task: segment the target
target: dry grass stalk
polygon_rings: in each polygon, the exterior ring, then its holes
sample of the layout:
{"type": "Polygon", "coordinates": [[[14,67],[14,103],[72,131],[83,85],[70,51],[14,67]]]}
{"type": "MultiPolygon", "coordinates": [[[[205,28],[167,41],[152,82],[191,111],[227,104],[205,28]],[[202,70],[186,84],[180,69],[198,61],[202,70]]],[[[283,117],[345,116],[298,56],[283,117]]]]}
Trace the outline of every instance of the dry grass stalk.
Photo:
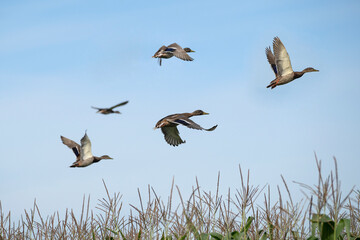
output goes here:
{"type": "Polygon", "coordinates": [[[277,185],[278,195],[276,202],[272,200],[270,194],[270,186],[266,185],[262,188],[250,185],[250,171],[245,179],[239,166],[241,184],[233,196],[229,188],[227,196],[219,195],[220,173],[218,175],[216,193],[203,191],[197,177],[191,194],[187,199],[183,197],[178,186],[172,181],[169,197],[164,202],[152,187],[148,186],[147,200],[145,201],[138,188],[139,206],[130,205],[131,209],[127,217],[122,213],[122,202],[120,193],[110,194],[105,183],[106,198],[99,199],[96,208],[96,215],[90,208],[90,196],[86,199],[84,195],[80,216],[76,216],[73,210],[66,210],[64,218],[61,219],[58,212],[45,218],[43,217],[35,200],[33,207],[29,210],[25,210],[24,214],[17,223],[13,222],[11,213],[4,213],[0,201],[0,239],[124,239],[138,239],[139,233],[141,239],[160,239],[164,236],[171,236],[176,239],[186,235],[187,239],[193,239],[201,233],[217,232],[223,235],[229,234],[234,231],[240,232],[244,227],[249,216],[254,218],[247,233],[249,239],[258,239],[266,232],[271,239],[306,239],[310,235],[311,230],[308,224],[312,213],[319,214],[327,214],[336,221],[344,217],[351,219],[351,232],[356,235],[360,235],[360,191],[351,191],[343,198],[341,192],[341,185],[339,179],[336,159],[334,157],[335,169],[329,176],[324,178],[321,171],[321,163],[315,155],[318,172],[318,183],[313,187],[300,183],[306,198],[295,204],[290,191],[284,177],[281,176],[286,192],[286,200],[277,185]],[[264,195],[264,203],[258,203],[258,198],[266,186],[268,191],[264,195]],[[174,196],[174,188],[176,188],[178,195],[174,196]]]}

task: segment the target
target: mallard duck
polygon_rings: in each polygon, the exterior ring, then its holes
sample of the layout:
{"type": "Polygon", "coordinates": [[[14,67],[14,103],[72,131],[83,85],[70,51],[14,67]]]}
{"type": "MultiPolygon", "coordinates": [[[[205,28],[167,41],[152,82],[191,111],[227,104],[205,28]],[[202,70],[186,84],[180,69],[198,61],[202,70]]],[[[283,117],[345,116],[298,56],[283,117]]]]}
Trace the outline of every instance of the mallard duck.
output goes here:
{"type": "Polygon", "coordinates": [[[216,129],[217,125],[214,126],[208,129],[203,128],[199,125],[191,120],[189,118],[193,116],[203,115],[207,115],[210,113],[207,113],[201,110],[197,110],[191,113],[187,113],[173,114],[165,117],[158,121],[154,129],[161,128],[161,130],[167,143],[173,146],[177,146],[181,144],[186,142],[184,141],[180,138],[178,128],[177,130],[177,125],[181,124],[189,128],[195,129],[199,130],[212,131],[216,129]]]}
{"type": "Polygon", "coordinates": [[[163,46],[154,54],[153,58],[158,58],[160,66],[161,66],[162,60],[162,58],[168,59],[174,56],[181,59],[185,61],[193,61],[193,58],[192,58],[186,53],[191,52],[196,52],[188,48],[184,48],[184,49],[176,43],[174,43],[168,46],[163,46]]]}
{"type": "Polygon", "coordinates": [[[86,131],[85,134],[81,140],[81,147],[79,144],[72,140],[62,136],[60,136],[62,141],[64,145],[68,146],[74,153],[76,157],[76,161],[69,167],[85,167],[97,162],[98,162],[103,159],[114,159],[106,155],[104,155],[100,157],[93,156],[91,152],[91,143],[89,138],[88,137],[86,131]]]}
{"type": "Polygon", "coordinates": [[[126,102],[123,102],[109,108],[99,108],[91,106],[93,108],[98,110],[97,113],[106,114],[115,113],[120,114],[120,112],[118,111],[113,111],[114,108],[124,105],[128,103],[128,101],[124,101],[126,102]]]}
{"type": "Polygon", "coordinates": [[[294,72],[292,68],[289,56],[283,44],[279,38],[275,37],[273,41],[273,47],[274,55],[269,47],[265,48],[267,59],[272,68],[274,72],[276,77],[267,87],[267,88],[271,87],[271,89],[275,88],[276,86],[286,84],[298,78],[302,77],[304,73],[311,72],[316,72],[320,71],[310,67],[305,69],[300,72],[294,72]]]}

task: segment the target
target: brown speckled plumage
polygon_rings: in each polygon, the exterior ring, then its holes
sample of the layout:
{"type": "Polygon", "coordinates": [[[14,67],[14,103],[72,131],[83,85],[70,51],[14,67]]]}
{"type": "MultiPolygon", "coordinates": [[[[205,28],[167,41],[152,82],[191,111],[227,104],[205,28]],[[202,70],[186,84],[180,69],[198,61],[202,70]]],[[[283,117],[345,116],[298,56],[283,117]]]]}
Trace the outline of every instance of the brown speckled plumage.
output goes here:
{"type": "Polygon", "coordinates": [[[320,71],[313,68],[306,68],[300,72],[294,72],[291,65],[290,58],[287,52],[285,47],[279,38],[275,37],[273,41],[273,45],[274,55],[271,51],[270,47],[265,48],[267,59],[273,70],[276,78],[272,81],[270,83],[267,87],[272,89],[279,85],[283,85],[303,76],[304,73],[311,72],[316,72],[320,71]]]}
{"type": "Polygon", "coordinates": [[[81,140],[81,147],[79,144],[72,140],[62,136],[60,136],[63,143],[65,145],[72,149],[76,157],[76,161],[69,167],[85,167],[97,162],[98,162],[103,159],[113,159],[107,155],[104,155],[100,157],[93,156],[91,152],[91,143],[86,133],[85,134],[81,140]]]}
{"type": "Polygon", "coordinates": [[[162,60],[163,58],[166,59],[170,58],[174,56],[185,61],[193,61],[193,58],[192,58],[186,53],[191,52],[196,52],[188,48],[183,48],[176,43],[173,43],[168,46],[164,46],[164,45],[154,54],[153,58],[158,58],[160,66],[161,66],[162,60]]]}
{"type": "Polygon", "coordinates": [[[186,142],[180,138],[179,133],[179,132],[176,126],[180,124],[192,129],[203,130],[208,131],[212,131],[216,129],[217,125],[214,126],[208,129],[203,128],[199,125],[191,120],[189,118],[193,116],[203,115],[207,115],[209,113],[204,112],[201,110],[197,110],[191,113],[187,113],[173,114],[165,117],[158,121],[155,126],[155,129],[160,128],[161,128],[162,132],[167,143],[173,146],[178,146],[178,145],[186,142]]]}

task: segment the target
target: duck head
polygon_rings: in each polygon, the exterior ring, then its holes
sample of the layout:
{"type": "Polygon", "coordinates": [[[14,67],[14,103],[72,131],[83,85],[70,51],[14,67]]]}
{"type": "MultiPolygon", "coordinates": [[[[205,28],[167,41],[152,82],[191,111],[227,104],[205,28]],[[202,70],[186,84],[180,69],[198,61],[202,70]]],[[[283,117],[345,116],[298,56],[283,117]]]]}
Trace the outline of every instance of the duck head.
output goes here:
{"type": "Polygon", "coordinates": [[[202,115],[207,115],[210,113],[207,113],[201,110],[197,110],[192,113],[193,116],[202,115]]]}
{"type": "Polygon", "coordinates": [[[311,67],[307,67],[309,68],[305,68],[302,72],[306,73],[307,72],[319,72],[319,70],[317,70],[311,67]]]}
{"type": "Polygon", "coordinates": [[[107,155],[104,155],[99,158],[101,159],[114,159],[112,158],[111,157],[107,155]]]}
{"type": "Polygon", "coordinates": [[[184,51],[187,52],[196,52],[191,49],[189,48],[184,48],[184,51]]]}

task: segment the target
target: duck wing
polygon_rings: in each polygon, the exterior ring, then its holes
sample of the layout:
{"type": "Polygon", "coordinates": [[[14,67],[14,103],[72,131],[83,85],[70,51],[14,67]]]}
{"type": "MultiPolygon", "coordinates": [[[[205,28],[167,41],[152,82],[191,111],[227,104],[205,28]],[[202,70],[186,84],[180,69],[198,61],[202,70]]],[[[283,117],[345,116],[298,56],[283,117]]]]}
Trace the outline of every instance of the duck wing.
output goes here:
{"type": "Polygon", "coordinates": [[[72,150],[76,156],[77,157],[81,156],[80,155],[80,145],[75,142],[72,140],[62,136],[60,136],[63,144],[67,146],[71,149],[72,149],[72,150]]]}
{"type": "Polygon", "coordinates": [[[166,51],[171,51],[176,57],[181,59],[185,61],[193,61],[193,58],[190,57],[183,48],[176,43],[173,43],[167,47],[166,51]]]}
{"type": "Polygon", "coordinates": [[[109,108],[111,110],[117,107],[124,105],[128,103],[128,101],[126,101],[121,103],[120,103],[116,105],[109,108]]]}
{"type": "Polygon", "coordinates": [[[170,121],[176,124],[180,124],[192,129],[203,130],[208,131],[212,131],[216,129],[217,125],[214,126],[208,129],[206,129],[202,127],[193,121],[188,118],[179,118],[172,121],[170,121]]]}
{"type": "Polygon", "coordinates": [[[275,57],[276,67],[277,70],[279,75],[282,76],[293,73],[293,70],[291,64],[290,59],[285,47],[281,41],[278,37],[275,37],[273,41],[273,48],[275,57]]]}
{"type": "Polygon", "coordinates": [[[82,160],[89,159],[87,158],[92,158],[93,156],[91,150],[91,142],[86,133],[85,134],[81,140],[81,156],[82,160]]]}
{"type": "Polygon", "coordinates": [[[265,50],[267,59],[269,63],[271,66],[272,70],[273,70],[276,77],[278,76],[278,73],[276,68],[275,57],[272,52],[270,48],[271,47],[267,47],[265,50]]]}
{"type": "Polygon", "coordinates": [[[159,49],[154,55],[154,57],[157,57],[163,52],[167,49],[167,47],[163,45],[163,46],[159,48],[159,49]]]}
{"type": "Polygon", "coordinates": [[[161,130],[164,135],[164,138],[167,143],[173,146],[177,146],[180,144],[184,143],[186,142],[182,140],[179,135],[179,132],[176,126],[172,126],[170,127],[162,127],[161,130]]]}
{"type": "Polygon", "coordinates": [[[181,49],[182,49],[182,47],[176,43],[172,43],[174,44],[170,44],[170,45],[166,47],[165,51],[173,52],[178,50],[181,49]]]}
{"type": "Polygon", "coordinates": [[[99,108],[91,106],[91,108],[99,110],[103,110],[105,108],[99,108]]]}

